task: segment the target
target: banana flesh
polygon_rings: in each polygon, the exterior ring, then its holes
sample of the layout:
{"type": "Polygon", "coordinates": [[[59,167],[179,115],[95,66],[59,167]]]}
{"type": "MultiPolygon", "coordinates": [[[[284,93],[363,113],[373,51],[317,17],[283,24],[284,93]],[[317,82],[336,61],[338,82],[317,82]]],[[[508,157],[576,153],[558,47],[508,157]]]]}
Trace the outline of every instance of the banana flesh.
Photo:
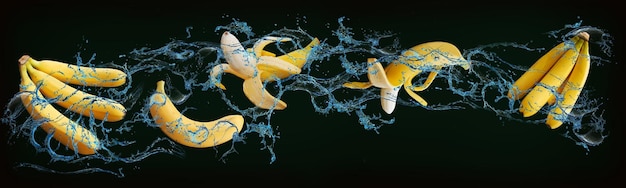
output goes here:
{"type": "Polygon", "coordinates": [[[218,65],[212,68],[210,72],[212,83],[222,89],[226,89],[224,85],[216,81],[218,76],[224,73],[230,73],[244,80],[244,93],[250,101],[258,107],[264,109],[272,109],[283,110],[287,106],[285,102],[274,97],[266,90],[263,83],[285,78],[291,75],[300,73],[309,53],[314,46],[319,44],[319,40],[315,39],[308,45],[303,48],[278,57],[273,54],[262,49],[267,45],[274,42],[283,42],[292,40],[288,38],[265,37],[257,41],[251,49],[246,50],[235,36],[227,31],[222,34],[221,43],[221,48],[227,63],[218,65]]]}
{"type": "Polygon", "coordinates": [[[150,112],[155,122],[159,125],[161,130],[170,138],[179,144],[195,148],[205,148],[220,145],[233,139],[233,135],[238,133],[242,130],[244,122],[243,116],[239,115],[228,115],[213,121],[207,122],[201,122],[190,119],[183,115],[178,111],[165,92],[164,86],[165,82],[161,80],[157,82],[156,92],[150,98],[150,112]]]}
{"type": "Polygon", "coordinates": [[[509,98],[517,100],[521,99],[519,110],[525,117],[533,116],[547,104],[551,105],[555,103],[557,104],[551,107],[550,112],[546,120],[546,124],[552,129],[560,127],[577,100],[587,79],[590,67],[590,58],[588,46],[589,34],[584,31],[571,38],[569,42],[563,42],[554,47],[539,59],[513,84],[508,93],[509,98]],[[555,93],[560,96],[561,100],[557,100],[555,93]]]}
{"type": "Polygon", "coordinates": [[[344,87],[354,89],[366,89],[373,86],[381,89],[381,106],[386,113],[391,114],[395,109],[398,92],[402,88],[415,100],[423,106],[427,106],[429,104],[420,96],[416,92],[422,91],[428,88],[440,70],[445,67],[456,65],[462,66],[467,71],[470,67],[470,62],[464,59],[458,48],[451,43],[438,41],[434,41],[417,45],[409,49],[404,51],[400,57],[389,64],[384,69],[380,62],[375,58],[368,58],[368,82],[348,82],[343,84],[344,87]],[[413,78],[424,71],[430,71],[426,81],[421,86],[414,86],[412,82],[413,78]]]}
{"type": "Polygon", "coordinates": [[[29,76],[27,71],[30,57],[24,56],[18,60],[20,63],[19,68],[21,77],[20,90],[20,96],[24,106],[33,119],[43,122],[40,127],[49,134],[53,134],[53,138],[55,139],[68,148],[84,155],[91,155],[101,148],[100,141],[95,135],[95,134],[65,116],[50,104],[47,101],[38,89],[39,86],[34,83],[29,76]]]}

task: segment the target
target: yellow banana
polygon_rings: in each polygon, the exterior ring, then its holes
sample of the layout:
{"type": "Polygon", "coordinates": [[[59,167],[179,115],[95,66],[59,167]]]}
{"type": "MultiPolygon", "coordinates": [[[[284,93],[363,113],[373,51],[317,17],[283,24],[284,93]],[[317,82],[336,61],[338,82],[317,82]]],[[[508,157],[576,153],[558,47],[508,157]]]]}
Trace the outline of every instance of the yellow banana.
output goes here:
{"type": "MultiPolygon", "coordinates": [[[[302,68],[307,61],[311,50],[320,43],[318,38],[314,38],[308,45],[300,49],[292,51],[286,54],[277,57],[277,58],[290,63],[299,68],[302,68]]],[[[283,79],[291,75],[290,72],[285,72],[270,66],[266,66],[265,64],[260,64],[256,67],[261,71],[261,80],[266,81],[274,81],[275,77],[279,79],[283,79]]],[[[268,54],[272,52],[262,51],[260,56],[275,56],[275,54],[268,54]]]]}
{"type": "Polygon", "coordinates": [[[81,154],[86,155],[94,154],[101,147],[99,139],[91,132],[65,116],[51,105],[37,89],[38,86],[32,81],[27,72],[28,59],[31,58],[27,56],[24,56],[19,59],[20,64],[19,66],[21,78],[20,90],[21,92],[20,96],[26,110],[31,116],[34,119],[42,122],[40,127],[49,134],[53,134],[53,138],[72,150],[76,151],[81,154]]]}
{"type": "MultiPolygon", "coordinates": [[[[302,68],[307,61],[310,53],[312,49],[316,46],[320,44],[319,38],[314,38],[308,45],[300,49],[292,51],[286,54],[276,57],[276,54],[259,48],[255,49],[250,48],[247,52],[253,52],[256,54],[260,54],[259,56],[275,57],[286,62],[290,63],[299,68],[302,68]]],[[[291,75],[292,75],[293,71],[286,72],[279,68],[278,68],[264,64],[257,64],[257,68],[261,73],[261,81],[274,81],[277,79],[283,79],[291,75]]],[[[216,73],[221,72],[217,70],[223,70],[221,71],[233,74],[243,79],[245,76],[237,72],[230,70],[226,70],[225,67],[220,67],[224,65],[219,65],[213,68],[217,69],[212,72],[216,73]]],[[[225,90],[225,86],[218,84],[220,88],[225,90]]]]}
{"type": "Polygon", "coordinates": [[[161,130],[171,139],[178,143],[189,147],[200,148],[205,148],[219,145],[224,143],[233,139],[233,134],[239,133],[243,129],[244,119],[242,115],[229,115],[213,121],[207,122],[201,122],[190,119],[183,115],[179,112],[166,94],[164,88],[165,82],[161,80],[157,82],[156,92],[150,98],[150,112],[155,122],[159,125],[161,130]]]}
{"type": "Polygon", "coordinates": [[[537,113],[549,100],[554,91],[560,87],[571,72],[579,55],[579,52],[589,35],[584,32],[576,36],[579,38],[581,37],[584,39],[578,39],[575,45],[574,49],[569,48],[563,55],[543,77],[539,83],[524,97],[520,104],[519,110],[525,118],[531,116],[537,113]]]}
{"type": "Polygon", "coordinates": [[[43,72],[53,76],[63,82],[71,84],[87,86],[106,87],[115,87],[123,85],[126,81],[127,74],[120,70],[112,68],[105,68],[101,67],[99,68],[79,66],[52,60],[32,60],[30,64],[37,69],[43,72]]]}
{"type": "Polygon", "coordinates": [[[274,97],[267,91],[263,85],[263,81],[270,81],[275,79],[277,74],[283,74],[288,75],[299,74],[302,69],[288,62],[276,57],[268,56],[258,56],[264,53],[262,49],[269,43],[280,41],[287,41],[292,40],[287,38],[269,37],[265,37],[255,43],[252,50],[246,50],[235,36],[227,31],[222,34],[221,41],[221,49],[228,64],[221,64],[213,67],[210,73],[210,78],[214,84],[222,89],[226,88],[216,81],[218,76],[224,72],[233,74],[240,78],[244,79],[244,93],[253,104],[258,107],[264,109],[273,109],[281,110],[286,108],[286,103],[274,97]],[[264,71],[259,69],[260,66],[265,66],[266,70],[272,71],[264,71]],[[263,74],[267,77],[262,78],[263,74]]]}
{"type": "Polygon", "coordinates": [[[350,82],[342,84],[345,87],[355,89],[365,89],[373,86],[381,88],[381,106],[386,113],[390,114],[394,111],[396,103],[397,95],[401,86],[403,86],[404,90],[415,100],[424,106],[427,106],[427,102],[413,91],[422,91],[429,87],[440,69],[447,66],[460,65],[467,71],[470,67],[470,63],[462,57],[461,53],[457,47],[447,42],[435,41],[417,45],[403,52],[399,59],[392,62],[384,68],[375,58],[368,58],[368,82],[350,82]],[[428,78],[422,85],[417,87],[412,84],[412,79],[423,71],[430,71],[428,78]]]}
{"type": "Polygon", "coordinates": [[[558,101],[556,106],[550,111],[552,112],[548,114],[546,123],[550,128],[555,129],[561,126],[568,113],[572,110],[583,88],[588,76],[590,68],[590,58],[588,45],[588,41],[586,39],[580,51],[580,54],[572,71],[566,82],[563,85],[562,89],[558,94],[562,96],[562,100],[558,101]]]}
{"type": "MultiPolygon", "coordinates": [[[[249,48],[248,52],[256,54],[261,54],[257,56],[275,57],[279,59],[292,64],[298,68],[302,68],[306,62],[311,51],[314,47],[320,44],[319,38],[314,38],[308,45],[302,48],[277,57],[276,54],[262,49],[263,46],[256,45],[256,49],[249,48]]],[[[257,64],[257,68],[261,73],[261,81],[275,81],[277,77],[279,79],[283,79],[291,75],[294,72],[290,71],[286,72],[279,68],[278,68],[264,64],[257,64]]],[[[222,64],[215,67],[213,73],[215,73],[214,78],[218,74],[224,72],[230,73],[235,75],[243,79],[245,76],[235,71],[229,69],[222,64]]],[[[217,84],[220,88],[225,90],[224,86],[218,83],[217,84]]]]}
{"type": "Polygon", "coordinates": [[[27,70],[35,83],[40,84],[39,89],[44,96],[48,98],[57,98],[55,103],[74,112],[78,113],[84,116],[90,117],[92,114],[94,118],[101,120],[105,120],[109,122],[113,122],[120,121],[125,115],[126,111],[125,107],[116,101],[110,99],[97,96],[81,91],[62,82],[54,77],[36,69],[30,64],[36,61],[28,56],[24,56],[26,63],[27,70]]]}
{"type": "MultiPolygon", "coordinates": [[[[524,97],[536,83],[540,81],[546,74],[563,55],[568,49],[574,48],[574,46],[568,45],[567,46],[568,42],[562,42],[554,47],[537,60],[524,74],[514,82],[513,86],[509,90],[507,97],[513,99],[518,100],[524,97]]],[[[572,37],[570,41],[575,45],[580,39],[580,37],[576,36],[572,37]]]]}

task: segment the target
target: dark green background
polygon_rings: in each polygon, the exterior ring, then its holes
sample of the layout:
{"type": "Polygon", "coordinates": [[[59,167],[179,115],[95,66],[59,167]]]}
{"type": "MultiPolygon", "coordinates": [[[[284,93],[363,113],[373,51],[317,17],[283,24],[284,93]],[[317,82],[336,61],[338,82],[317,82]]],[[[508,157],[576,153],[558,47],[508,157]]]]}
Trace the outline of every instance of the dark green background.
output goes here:
{"type": "MultiPolygon", "coordinates": [[[[500,120],[494,113],[482,110],[429,111],[421,108],[397,107],[394,114],[383,117],[396,117],[396,123],[380,128],[380,135],[363,129],[355,115],[350,116],[342,113],[323,115],[316,113],[311,106],[309,96],[303,92],[286,93],[282,98],[290,105],[286,110],[276,112],[271,123],[279,126],[280,136],[275,146],[278,161],[269,165],[269,153],[261,149],[255,137],[237,147],[239,154],[230,155],[226,164],[216,160],[213,149],[186,149],[187,157],[181,158],[158,155],[128,166],[124,171],[127,177],[120,179],[102,174],[74,175],[58,175],[39,172],[28,169],[13,170],[14,162],[25,162],[19,157],[32,151],[31,147],[16,148],[6,144],[7,126],[2,126],[2,170],[10,180],[19,183],[40,183],[50,181],[59,184],[76,181],[94,185],[122,182],[163,183],[167,182],[194,183],[209,186],[216,184],[236,184],[290,185],[293,180],[299,185],[345,183],[356,185],[401,184],[419,186],[431,183],[470,185],[494,184],[508,186],[531,185],[603,185],[616,182],[620,184],[624,176],[624,137],[623,100],[617,91],[622,84],[624,67],[622,60],[623,44],[620,15],[611,4],[565,5],[526,4],[514,5],[479,3],[470,4],[430,3],[398,4],[393,2],[349,6],[309,1],[281,7],[279,2],[261,2],[245,6],[240,2],[230,2],[229,7],[218,4],[171,1],[162,3],[110,2],[101,4],[32,2],[3,7],[2,24],[4,32],[2,72],[6,86],[3,92],[2,105],[17,91],[19,82],[16,63],[21,55],[28,54],[35,57],[74,60],[73,56],[84,47],[91,52],[96,52],[99,60],[115,60],[119,55],[144,46],[157,48],[173,39],[210,41],[219,42],[219,33],[214,31],[216,26],[230,23],[233,17],[249,24],[258,36],[283,27],[294,28],[298,25],[314,36],[321,38],[334,38],[330,32],[337,28],[337,18],[344,16],[349,19],[344,22],[358,37],[365,31],[391,31],[398,34],[402,46],[407,47],[433,40],[444,40],[456,44],[461,50],[495,42],[533,42],[531,46],[548,48],[556,44],[544,34],[582,19],[584,25],[599,27],[615,37],[613,64],[592,68],[588,84],[597,90],[594,95],[608,99],[603,106],[610,135],[601,146],[591,148],[589,155],[573,142],[542,126],[500,120]],[[186,39],[186,26],[193,26],[191,39],[186,39]]],[[[202,97],[217,95],[208,91],[196,93],[186,105],[197,104],[196,108],[209,110],[202,97]]],[[[537,58],[537,54],[520,54],[516,63],[529,65],[537,58]]],[[[135,135],[148,137],[157,136],[159,129],[146,129],[147,133],[135,135]]],[[[145,78],[147,92],[153,87],[152,83],[158,77],[145,78]]],[[[437,96],[423,92],[424,98],[435,100],[437,96]]],[[[368,108],[379,109],[379,104],[374,100],[368,108]]],[[[221,111],[203,118],[211,119],[220,116],[221,111]]]]}

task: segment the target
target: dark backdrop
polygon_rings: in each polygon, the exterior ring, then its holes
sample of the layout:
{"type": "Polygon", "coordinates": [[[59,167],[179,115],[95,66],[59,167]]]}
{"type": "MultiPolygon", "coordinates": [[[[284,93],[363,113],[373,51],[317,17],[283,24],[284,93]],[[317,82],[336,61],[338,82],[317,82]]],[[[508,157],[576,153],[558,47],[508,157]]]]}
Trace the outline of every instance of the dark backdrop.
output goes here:
{"type": "MultiPolygon", "coordinates": [[[[337,28],[337,18],[344,16],[349,19],[343,23],[358,35],[364,30],[390,31],[397,33],[403,46],[407,47],[431,40],[449,40],[462,49],[497,42],[535,42],[548,48],[555,44],[546,37],[545,33],[582,20],[584,25],[594,26],[605,29],[615,37],[614,58],[617,64],[592,68],[589,84],[598,90],[595,95],[607,97],[604,116],[611,134],[602,145],[592,148],[588,154],[579,146],[543,126],[511,122],[504,123],[491,112],[483,110],[428,111],[420,108],[398,107],[392,117],[396,117],[396,123],[382,128],[379,134],[365,130],[357,122],[357,117],[339,113],[324,115],[314,112],[305,92],[286,93],[283,99],[290,105],[287,110],[277,112],[271,123],[279,126],[280,136],[275,146],[278,161],[269,165],[269,156],[253,138],[248,144],[237,147],[239,153],[229,156],[227,163],[218,162],[212,149],[189,149],[185,158],[155,156],[130,166],[121,179],[101,174],[73,175],[57,175],[26,169],[12,169],[17,155],[10,152],[21,149],[11,148],[6,145],[7,126],[2,127],[3,162],[2,171],[7,173],[4,182],[27,183],[59,183],[77,182],[95,185],[122,182],[166,183],[170,182],[207,184],[292,185],[293,179],[297,185],[348,183],[355,185],[388,184],[404,184],[419,186],[428,183],[457,184],[500,184],[513,187],[521,184],[588,185],[603,185],[624,179],[624,149],[622,100],[618,90],[624,69],[622,58],[623,32],[618,26],[620,14],[609,4],[526,4],[512,5],[481,3],[454,4],[440,2],[407,4],[387,2],[377,2],[349,5],[310,1],[299,4],[282,4],[278,2],[262,2],[244,6],[242,2],[208,3],[195,3],[180,1],[157,2],[59,3],[37,2],[3,5],[2,24],[4,32],[2,74],[6,86],[1,99],[3,105],[18,89],[17,59],[23,54],[69,60],[84,46],[101,60],[113,59],[138,47],[159,47],[173,39],[186,39],[185,27],[192,26],[193,39],[218,42],[219,34],[214,31],[215,26],[228,24],[234,18],[248,23],[256,34],[260,35],[283,27],[294,28],[297,24],[313,35],[322,38],[332,38],[330,31],[337,28]]],[[[520,56],[520,62],[530,65],[535,57],[520,56]]],[[[191,98],[201,104],[203,92],[191,98]]],[[[375,102],[369,108],[379,108],[375,102]]]]}

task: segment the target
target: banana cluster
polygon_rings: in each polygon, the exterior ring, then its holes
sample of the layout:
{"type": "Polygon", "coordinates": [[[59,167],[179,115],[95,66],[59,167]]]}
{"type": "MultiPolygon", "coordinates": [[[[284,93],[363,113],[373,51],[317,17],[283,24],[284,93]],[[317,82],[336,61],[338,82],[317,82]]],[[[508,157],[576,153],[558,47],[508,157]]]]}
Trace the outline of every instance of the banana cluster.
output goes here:
{"type": "Polygon", "coordinates": [[[510,98],[516,100],[522,99],[519,108],[524,117],[529,117],[534,115],[548,104],[550,112],[548,114],[546,123],[551,129],[555,129],[561,126],[573,108],[583,88],[590,70],[590,59],[588,43],[589,38],[589,34],[585,32],[580,32],[569,40],[561,43],[554,47],[535,62],[519,79],[514,82],[507,95],[510,98]]]}
{"type": "Polygon", "coordinates": [[[386,113],[391,114],[395,109],[397,97],[401,87],[403,86],[405,91],[415,100],[425,107],[428,104],[422,97],[415,93],[427,89],[443,67],[457,65],[461,66],[467,71],[470,67],[470,62],[464,59],[458,48],[451,43],[438,41],[434,41],[417,45],[409,49],[404,51],[400,57],[389,64],[384,68],[376,58],[368,58],[368,82],[348,82],[343,84],[344,87],[354,89],[366,89],[372,86],[381,88],[381,106],[386,113]],[[423,84],[419,86],[414,86],[412,82],[413,78],[424,71],[431,71],[423,84]]]}
{"type": "Polygon", "coordinates": [[[72,65],[66,63],[50,60],[36,60],[25,54],[19,60],[19,67],[21,79],[20,88],[20,96],[24,106],[33,119],[42,122],[41,128],[65,146],[84,155],[94,154],[101,147],[99,139],[90,131],[64,115],[53,106],[51,102],[69,110],[87,117],[92,117],[99,120],[110,122],[120,121],[124,118],[126,111],[125,107],[116,101],[106,98],[93,95],[77,89],[67,84],[101,87],[116,87],[122,85],[126,82],[126,75],[123,71],[111,68],[95,68],[72,65]]]}

